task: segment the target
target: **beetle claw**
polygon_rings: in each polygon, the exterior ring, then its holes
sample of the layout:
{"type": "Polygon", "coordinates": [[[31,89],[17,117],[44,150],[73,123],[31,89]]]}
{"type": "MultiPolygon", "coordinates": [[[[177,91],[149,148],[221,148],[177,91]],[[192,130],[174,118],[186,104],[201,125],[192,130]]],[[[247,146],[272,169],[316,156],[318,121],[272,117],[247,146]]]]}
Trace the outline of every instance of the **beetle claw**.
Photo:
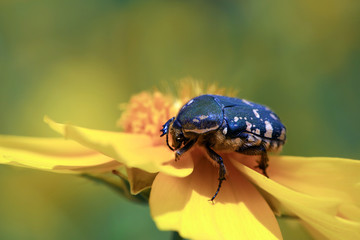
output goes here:
{"type": "Polygon", "coordinates": [[[268,178],[269,178],[268,173],[267,175],[266,169],[268,166],[269,165],[265,162],[261,160],[256,162],[258,163],[258,165],[254,167],[259,169],[262,170],[263,174],[268,178]]]}
{"type": "Polygon", "coordinates": [[[221,188],[222,183],[225,179],[226,181],[225,177],[221,177],[217,180],[219,180],[218,187],[215,193],[211,199],[208,200],[211,201],[214,205],[214,200],[218,194],[221,188]]]}
{"type": "Polygon", "coordinates": [[[175,155],[175,161],[176,163],[179,159],[180,161],[180,157],[182,155],[178,152],[176,152],[175,155]]]}

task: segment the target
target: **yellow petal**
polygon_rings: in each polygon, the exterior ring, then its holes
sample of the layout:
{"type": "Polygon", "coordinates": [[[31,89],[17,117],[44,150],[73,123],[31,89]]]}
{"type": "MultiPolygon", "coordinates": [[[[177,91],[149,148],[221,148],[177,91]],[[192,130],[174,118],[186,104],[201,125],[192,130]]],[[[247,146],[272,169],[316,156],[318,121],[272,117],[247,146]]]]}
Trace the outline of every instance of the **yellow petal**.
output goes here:
{"type": "Polygon", "coordinates": [[[279,183],[285,186],[291,187],[295,190],[314,196],[341,198],[343,202],[346,202],[360,204],[360,161],[338,158],[316,157],[304,157],[282,156],[270,157],[269,175],[273,175],[270,178],[279,183]]]}
{"type": "MultiPolygon", "coordinates": [[[[342,201],[341,197],[322,196],[312,195],[297,191],[280,184],[271,179],[276,178],[275,172],[274,167],[273,161],[272,171],[269,172],[270,179],[247,167],[234,159],[232,162],[236,167],[239,170],[246,175],[249,180],[275,198],[289,211],[290,211],[299,217],[305,222],[328,239],[360,239],[360,223],[356,221],[345,219],[339,215],[339,206],[341,206],[342,201]]],[[[304,180],[307,176],[306,171],[304,173],[304,180]]],[[[291,175],[290,169],[287,174],[291,175]]],[[[341,181],[341,175],[339,179],[341,181]]]]}
{"type": "Polygon", "coordinates": [[[191,162],[178,168],[173,164],[174,160],[174,153],[169,150],[165,145],[154,145],[153,140],[150,136],[143,134],[136,134],[95,130],[64,124],[57,123],[46,117],[44,118],[45,122],[53,129],[62,135],[66,138],[71,139],[85,146],[100,152],[112,158],[113,158],[131,168],[138,168],[151,173],[155,173],[161,171],[176,176],[188,176],[192,171],[193,166],[191,162]]]}
{"type": "Polygon", "coordinates": [[[360,161],[339,158],[317,157],[305,157],[283,156],[271,157],[271,167],[270,171],[274,181],[300,192],[315,196],[337,198],[341,199],[341,204],[338,209],[338,215],[351,220],[360,221],[360,161]]]}
{"type": "Polygon", "coordinates": [[[245,240],[262,239],[282,239],[278,225],[273,213],[258,191],[237,171],[227,162],[228,176],[213,204],[209,200],[214,194],[218,184],[218,169],[211,164],[204,157],[200,157],[195,162],[194,172],[190,175],[184,178],[173,177],[162,173],[158,174],[153,184],[149,202],[152,216],[160,230],[174,230],[179,232],[182,237],[193,239],[241,239],[245,240]]]}
{"type": "Polygon", "coordinates": [[[39,138],[27,137],[5,136],[0,136],[0,163],[5,164],[38,169],[66,173],[90,173],[110,171],[120,166],[120,164],[108,157],[94,151],[90,149],[86,148],[75,142],[57,138],[39,138]]]}

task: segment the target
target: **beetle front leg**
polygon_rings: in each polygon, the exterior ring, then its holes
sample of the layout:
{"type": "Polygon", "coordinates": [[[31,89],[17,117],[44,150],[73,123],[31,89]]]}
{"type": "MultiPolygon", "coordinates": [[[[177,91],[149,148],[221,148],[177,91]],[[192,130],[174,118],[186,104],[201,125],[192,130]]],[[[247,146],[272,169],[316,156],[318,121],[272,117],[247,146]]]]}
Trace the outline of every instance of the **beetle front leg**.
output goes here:
{"type": "Polygon", "coordinates": [[[223,161],[222,157],[219,155],[208,146],[206,146],[206,149],[210,157],[219,164],[219,179],[218,187],[215,193],[211,199],[209,200],[212,201],[213,201],[218,194],[219,192],[223,181],[227,179],[225,177],[226,173],[226,169],[224,164],[223,161]]]}
{"type": "Polygon", "coordinates": [[[175,154],[175,161],[178,161],[179,160],[181,155],[185,153],[187,151],[196,143],[197,139],[192,139],[194,140],[191,140],[187,143],[181,148],[176,151],[175,154]]]}

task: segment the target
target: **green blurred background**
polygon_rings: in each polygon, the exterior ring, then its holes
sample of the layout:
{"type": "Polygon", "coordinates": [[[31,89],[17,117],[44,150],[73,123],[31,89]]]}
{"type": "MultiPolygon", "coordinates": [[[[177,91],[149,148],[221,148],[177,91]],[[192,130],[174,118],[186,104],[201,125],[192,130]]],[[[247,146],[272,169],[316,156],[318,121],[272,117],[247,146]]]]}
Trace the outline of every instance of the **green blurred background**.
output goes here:
{"type": "MultiPolygon", "coordinates": [[[[240,96],[269,106],[276,111],[288,128],[288,141],[284,149],[285,154],[312,156],[330,156],[360,159],[360,144],[358,136],[360,132],[360,3],[356,1],[325,0],[265,1],[236,1],[224,0],[190,1],[52,0],[0,0],[0,134],[35,136],[57,136],[41,121],[45,113],[58,122],[65,121],[92,128],[116,130],[115,123],[119,116],[118,103],[126,102],[132,94],[189,76],[208,82],[215,82],[224,87],[238,90],[240,96]]],[[[54,174],[0,165],[0,239],[169,239],[171,233],[158,231],[150,217],[148,207],[127,202],[106,187],[88,181],[79,177],[54,174]]],[[[304,235],[292,236],[292,227],[296,228],[296,222],[286,226],[285,222],[282,227],[288,239],[302,239],[304,235]]]]}

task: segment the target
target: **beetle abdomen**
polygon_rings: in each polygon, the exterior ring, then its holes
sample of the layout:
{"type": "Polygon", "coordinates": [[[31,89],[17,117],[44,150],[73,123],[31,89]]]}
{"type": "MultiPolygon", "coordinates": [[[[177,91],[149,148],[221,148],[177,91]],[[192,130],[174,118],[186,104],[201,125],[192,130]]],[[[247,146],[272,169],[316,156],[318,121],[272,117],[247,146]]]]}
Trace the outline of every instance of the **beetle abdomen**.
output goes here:
{"type": "Polygon", "coordinates": [[[275,140],[281,141],[285,141],[286,137],[286,130],[285,126],[281,123],[279,117],[273,112],[268,108],[262,105],[251,102],[241,99],[227,97],[221,96],[215,96],[223,106],[224,118],[227,123],[228,128],[226,132],[228,137],[233,137],[237,136],[240,132],[246,132],[251,133],[260,137],[275,140]]]}
{"type": "Polygon", "coordinates": [[[242,152],[242,149],[245,149],[262,145],[268,152],[277,152],[281,150],[284,143],[284,141],[280,141],[273,139],[263,138],[257,135],[251,133],[243,132],[237,136],[233,137],[227,137],[223,134],[223,130],[220,129],[213,134],[209,136],[208,135],[206,140],[210,142],[214,150],[218,150],[222,151],[231,152],[233,151],[242,152]]]}

